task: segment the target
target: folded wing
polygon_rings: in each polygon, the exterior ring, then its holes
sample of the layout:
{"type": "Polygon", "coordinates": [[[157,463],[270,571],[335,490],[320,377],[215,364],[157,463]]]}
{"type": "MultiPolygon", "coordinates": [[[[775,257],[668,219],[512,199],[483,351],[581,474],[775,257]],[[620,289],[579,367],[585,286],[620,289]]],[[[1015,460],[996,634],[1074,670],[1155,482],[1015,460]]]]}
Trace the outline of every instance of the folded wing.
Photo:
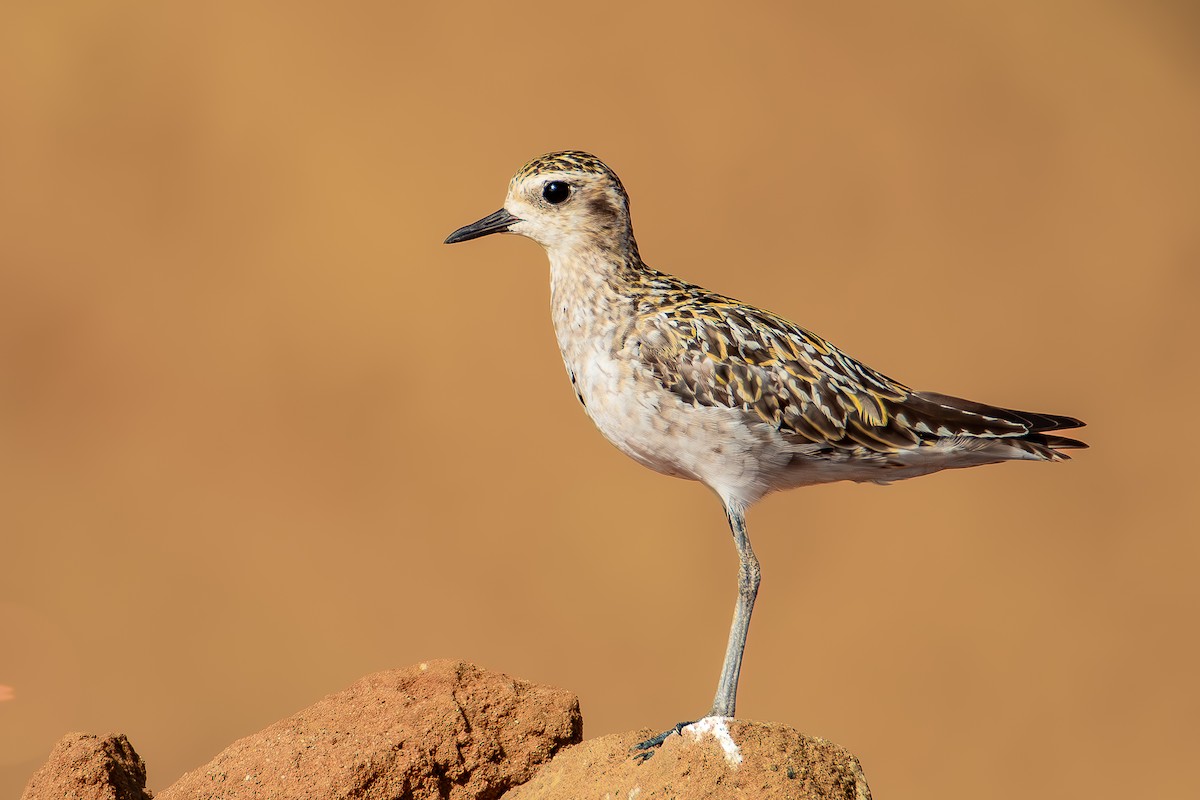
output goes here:
{"type": "Polygon", "coordinates": [[[1014,456],[1058,460],[1068,458],[1058,450],[1085,447],[1080,441],[1050,433],[1084,424],[1070,417],[1005,409],[937,393],[915,391],[851,358],[820,337],[777,316],[718,295],[694,293],[674,304],[660,305],[640,319],[636,331],[641,360],[662,385],[692,405],[740,408],[805,444],[814,455],[893,454],[933,445],[960,445],[965,449],[985,449],[992,443],[1019,450],[1014,456]]]}

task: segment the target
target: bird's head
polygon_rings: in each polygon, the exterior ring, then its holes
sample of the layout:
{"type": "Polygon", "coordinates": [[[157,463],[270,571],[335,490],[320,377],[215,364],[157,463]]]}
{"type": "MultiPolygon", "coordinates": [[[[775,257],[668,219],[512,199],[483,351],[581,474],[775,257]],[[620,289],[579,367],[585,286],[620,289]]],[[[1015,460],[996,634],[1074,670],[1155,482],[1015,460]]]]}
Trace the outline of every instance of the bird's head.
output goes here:
{"type": "Polygon", "coordinates": [[[445,243],[456,243],[495,233],[515,233],[536,241],[549,251],[579,247],[596,247],[622,253],[634,247],[629,212],[628,197],[617,175],[595,156],[581,151],[562,151],[544,155],[534,159],[521,168],[511,180],[504,205],[500,210],[451,234],[445,243]]]}

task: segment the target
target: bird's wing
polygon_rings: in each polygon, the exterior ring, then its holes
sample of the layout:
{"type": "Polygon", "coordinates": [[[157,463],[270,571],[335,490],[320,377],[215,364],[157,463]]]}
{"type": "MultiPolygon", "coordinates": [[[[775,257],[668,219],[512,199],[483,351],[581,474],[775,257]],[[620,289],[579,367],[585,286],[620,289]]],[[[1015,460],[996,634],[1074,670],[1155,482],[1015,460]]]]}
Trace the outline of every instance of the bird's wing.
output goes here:
{"type": "Polygon", "coordinates": [[[947,437],[1020,438],[1040,429],[1033,420],[980,404],[946,402],[955,398],[916,392],[844,354],[822,338],[771,313],[712,293],[694,291],[675,295],[675,302],[642,304],[634,331],[641,360],[663,386],[692,405],[738,408],[820,450],[894,453],[947,437]]]}

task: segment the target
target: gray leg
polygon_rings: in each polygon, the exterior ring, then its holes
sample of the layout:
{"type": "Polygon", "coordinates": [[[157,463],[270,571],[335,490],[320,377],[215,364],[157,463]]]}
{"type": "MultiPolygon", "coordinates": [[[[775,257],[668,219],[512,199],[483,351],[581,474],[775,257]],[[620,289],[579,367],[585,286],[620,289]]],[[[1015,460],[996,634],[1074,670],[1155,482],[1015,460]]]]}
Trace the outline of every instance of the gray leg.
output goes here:
{"type": "MultiPolygon", "coordinates": [[[[726,513],[738,552],[740,565],[739,572],[738,597],[725,658],[717,691],[709,716],[733,717],[735,711],[737,687],[750,619],[760,582],[760,567],[747,536],[743,508],[726,506],[726,513]]],[[[679,732],[691,722],[681,722],[673,728],[634,746],[634,761],[643,762],[652,757],[656,749],[670,735],[679,732]]]]}
{"type": "Polygon", "coordinates": [[[739,675],[751,616],[760,581],[760,569],[759,562],[752,549],[746,531],[744,508],[726,506],[726,513],[738,552],[740,565],[739,570],[738,596],[722,671],[710,715],[729,717],[734,716],[739,675]]]}

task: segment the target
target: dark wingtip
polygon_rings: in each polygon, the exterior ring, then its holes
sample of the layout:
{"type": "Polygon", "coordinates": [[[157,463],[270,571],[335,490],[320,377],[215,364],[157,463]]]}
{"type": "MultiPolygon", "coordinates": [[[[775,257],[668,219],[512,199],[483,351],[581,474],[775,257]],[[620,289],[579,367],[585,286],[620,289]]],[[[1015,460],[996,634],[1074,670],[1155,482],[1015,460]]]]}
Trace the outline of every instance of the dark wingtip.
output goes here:
{"type": "Polygon", "coordinates": [[[1032,412],[990,405],[939,393],[922,391],[915,394],[919,397],[946,407],[975,414],[987,416],[1024,426],[1031,433],[1040,433],[1084,427],[1086,423],[1073,417],[1037,412],[1032,412]]]}

